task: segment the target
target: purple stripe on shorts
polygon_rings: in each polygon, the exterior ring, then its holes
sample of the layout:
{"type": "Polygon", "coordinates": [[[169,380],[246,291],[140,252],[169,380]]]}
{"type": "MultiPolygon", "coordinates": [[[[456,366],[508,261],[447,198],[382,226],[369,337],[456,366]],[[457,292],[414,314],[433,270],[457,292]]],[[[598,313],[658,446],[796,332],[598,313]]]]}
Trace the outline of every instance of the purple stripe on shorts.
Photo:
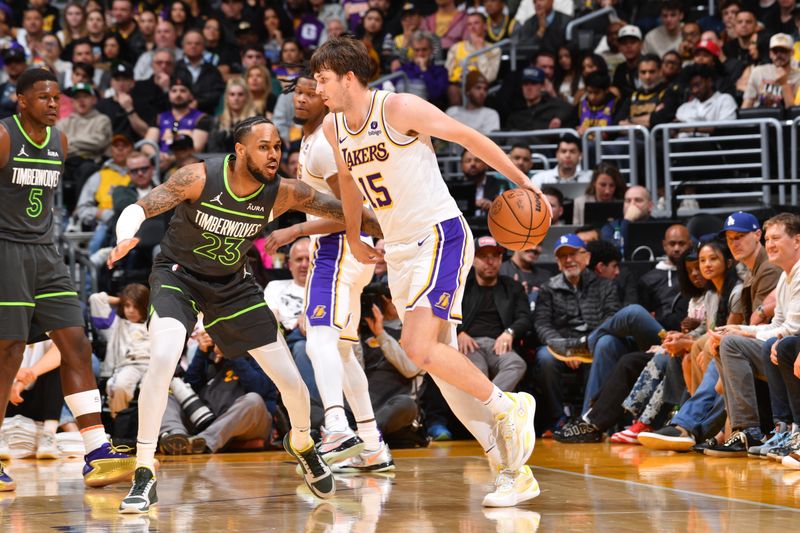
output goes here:
{"type": "Polygon", "coordinates": [[[310,326],[330,326],[341,328],[341,325],[334,324],[335,314],[335,289],[339,277],[344,248],[344,233],[338,233],[327,235],[319,238],[318,245],[314,259],[309,271],[306,312],[310,326]]]}
{"type": "Polygon", "coordinates": [[[427,295],[434,315],[445,320],[451,320],[450,312],[455,295],[460,283],[460,275],[464,261],[463,256],[466,243],[466,233],[459,217],[443,221],[437,226],[440,236],[437,264],[427,295]]]}

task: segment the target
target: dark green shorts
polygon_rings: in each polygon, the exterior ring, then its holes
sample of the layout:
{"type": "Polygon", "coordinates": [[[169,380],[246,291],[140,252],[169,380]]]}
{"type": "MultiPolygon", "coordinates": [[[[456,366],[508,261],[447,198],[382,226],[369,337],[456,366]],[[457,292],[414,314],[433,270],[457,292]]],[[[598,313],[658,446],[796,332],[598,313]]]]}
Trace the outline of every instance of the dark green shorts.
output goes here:
{"type": "Polygon", "coordinates": [[[194,330],[198,314],[202,311],[204,328],[228,359],[246,355],[249,350],[273,343],[277,340],[278,329],[276,319],[264,300],[263,293],[252,276],[244,270],[223,278],[202,277],[200,273],[192,273],[164,256],[158,256],[149,279],[150,289],[150,314],[156,312],[158,316],[174,318],[183,324],[189,335],[194,330]]]}
{"type": "Polygon", "coordinates": [[[0,240],[0,340],[21,340],[30,343],[46,340],[47,332],[69,327],[84,327],[85,323],[82,308],[63,258],[53,244],[29,244],[0,240]]]}

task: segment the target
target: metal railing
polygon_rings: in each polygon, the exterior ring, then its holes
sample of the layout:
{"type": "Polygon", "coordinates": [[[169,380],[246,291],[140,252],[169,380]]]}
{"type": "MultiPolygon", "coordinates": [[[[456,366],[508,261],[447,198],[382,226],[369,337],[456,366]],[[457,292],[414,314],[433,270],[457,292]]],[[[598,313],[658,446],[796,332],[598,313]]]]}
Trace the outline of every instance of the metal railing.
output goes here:
{"type": "Polygon", "coordinates": [[[381,77],[375,80],[369,84],[369,87],[376,88],[380,88],[384,82],[391,81],[398,78],[402,78],[407,87],[409,83],[409,79],[406,73],[401,70],[399,70],[381,77]]]}
{"type": "Polygon", "coordinates": [[[610,15],[611,20],[615,21],[619,19],[615,10],[613,7],[606,7],[599,10],[590,12],[580,17],[574,19],[567,24],[565,31],[565,41],[572,41],[574,28],[592,20],[602,17],[606,15],[610,15]]]}
{"type": "MultiPolygon", "coordinates": [[[[555,166],[555,154],[560,136],[567,134],[579,137],[576,130],[569,128],[559,128],[555,129],[518,131],[497,131],[484,134],[496,142],[507,154],[513,144],[519,142],[527,144],[531,149],[534,155],[534,159],[546,163],[545,170],[555,166]]],[[[460,145],[453,143],[448,143],[437,155],[444,179],[453,179],[461,176],[460,160],[463,149],[460,145]]]]}
{"type": "MultiPolygon", "coordinates": [[[[650,133],[651,154],[657,155],[659,147],[662,158],[665,202],[668,208],[673,208],[673,199],[677,202],[685,200],[705,201],[726,200],[726,205],[719,207],[718,211],[731,211],[730,200],[752,202],[746,208],[770,204],[771,187],[777,187],[779,204],[785,203],[785,187],[784,142],[782,124],[777,119],[759,118],[761,119],[662,124],[653,128],[650,133]],[[682,130],[706,130],[710,128],[716,130],[712,136],[672,136],[682,130]],[[770,130],[774,130],[775,143],[770,142],[770,130]],[[773,154],[775,158],[774,169],[772,161],[773,154]],[[698,174],[712,174],[704,177],[698,174]]],[[[650,182],[656,184],[658,165],[655,157],[651,157],[650,182]]],[[[652,198],[657,199],[656,186],[651,188],[652,198]]],[[[705,205],[704,211],[714,211],[705,205]]]]}
{"type": "Polygon", "coordinates": [[[624,126],[600,126],[588,128],[584,133],[582,140],[582,156],[584,169],[589,169],[591,153],[595,155],[594,162],[608,161],[616,164],[622,174],[628,174],[628,183],[632,185],[645,184],[649,189],[656,183],[650,181],[651,175],[648,168],[652,159],[649,130],[645,127],[640,125],[626,125],[624,126]],[[639,166],[639,157],[644,157],[644,175],[640,177],[639,166]],[[641,135],[643,154],[639,153],[637,140],[641,135]],[[606,133],[615,134],[623,134],[610,139],[604,139],[606,133]]]}
{"type": "Polygon", "coordinates": [[[461,87],[462,102],[467,103],[466,90],[466,83],[469,65],[474,58],[484,55],[498,48],[502,49],[503,46],[511,43],[511,39],[504,39],[495,43],[480,49],[468,55],[460,62],[462,70],[460,83],[461,87]]]}
{"type": "Polygon", "coordinates": [[[791,122],[790,131],[790,143],[789,147],[790,157],[790,178],[792,182],[790,187],[791,205],[797,205],[798,201],[798,191],[797,184],[799,176],[798,175],[798,164],[800,164],[798,160],[798,140],[799,142],[798,128],[800,128],[800,115],[791,122]]]}

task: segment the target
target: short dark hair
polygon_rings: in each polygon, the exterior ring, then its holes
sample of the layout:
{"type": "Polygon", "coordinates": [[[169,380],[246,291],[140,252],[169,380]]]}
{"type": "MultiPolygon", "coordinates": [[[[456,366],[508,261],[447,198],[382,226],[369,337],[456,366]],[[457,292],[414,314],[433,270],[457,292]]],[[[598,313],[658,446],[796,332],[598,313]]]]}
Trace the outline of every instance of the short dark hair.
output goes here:
{"type": "Polygon", "coordinates": [[[273,122],[263,116],[254,116],[245,119],[239,122],[234,126],[233,133],[235,143],[243,143],[244,138],[251,132],[253,127],[260,124],[268,124],[273,125],[273,122]]]}
{"type": "MultiPolygon", "coordinates": [[[[80,45],[88,45],[92,48],[92,44],[91,42],[88,38],[82,37],[84,38],[73,39],[75,40],[71,41],[72,48],[74,51],[74,48],[80,45]]],[[[104,38],[105,40],[105,35],[104,38]]]]}
{"type": "Polygon", "coordinates": [[[613,243],[600,239],[601,240],[592,241],[586,244],[586,248],[591,254],[590,261],[588,267],[590,270],[594,270],[597,264],[601,263],[608,265],[614,261],[621,262],[622,256],[618,248],[613,243]]]}
{"type": "Polygon", "coordinates": [[[765,221],[763,227],[765,233],[770,226],[780,225],[784,226],[786,234],[791,237],[794,237],[800,233],[800,216],[792,213],[784,212],[774,216],[765,221]]]}
{"type": "Polygon", "coordinates": [[[93,65],[87,62],[75,62],[73,65],[73,72],[80,70],[84,71],[89,79],[93,81],[95,70],[93,65]]]}
{"type": "Polygon", "coordinates": [[[660,10],[667,10],[684,12],[683,2],[679,0],[662,0],[660,4],[660,10]]]}
{"type": "Polygon", "coordinates": [[[741,0],[723,0],[720,4],[719,10],[721,11],[726,9],[731,6],[734,5],[738,6],[741,9],[739,10],[743,9],[743,5],[741,0]]]}
{"type": "Polygon", "coordinates": [[[569,133],[565,133],[559,137],[558,143],[557,145],[557,149],[560,148],[561,144],[571,144],[575,145],[578,149],[578,151],[582,151],[581,141],[578,137],[573,134],[569,133]]]}
{"type": "Polygon", "coordinates": [[[564,197],[563,192],[559,189],[555,187],[551,186],[544,186],[541,190],[544,195],[549,196],[553,196],[557,198],[561,206],[565,205],[564,204],[564,197]]]}
{"type": "Polygon", "coordinates": [[[42,81],[50,81],[58,83],[56,75],[46,68],[29,68],[19,76],[16,86],[16,94],[24,94],[28,89],[32,88],[35,83],[42,81]]]}
{"type": "Polygon", "coordinates": [[[661,58],[656,54],[649,53],[651,54],[646,54],[642,56],[639,60],[637,64],[637,70],[642,63],[647,62],[655,62],[658,68],[660,68],[662,64],[661,58]]]}
{"type": "Polygon", "coordinates": [[[595,71],[588,74],[585,79],[585,87],[590,88],[608,90],[611,84],[611,81],[607,73],[604,73],[599,71],[595,71]]]}
{"type": "Polygon", "coordinates": [[[350,36],[342,36],[330,39],[324,43],[315,51],[310,60],[309,67],[314,73],[318,73],[322,70],[329,70],[341,77],[351,71],[362,85],[367,86],[375,71],[375,66],[371,59],[364,43],[350,36]]]}
{"type": "Polygon", "coordinates": [[[523,149],[529,151],[532,155],[533,151],[531,148],[529,144],[518,142],[514,142],[516,143],[513,143],[509,151],[509,152],[515,149],[523,149]]]}
{"type": "Polygon", "coordinates": [[[715,71],[709,65],[699,64],[692,64],[686,68],[684,72],[685,80],[690,81],[694,77],[699,76],[705,79],[715,79],[715,71]]]}

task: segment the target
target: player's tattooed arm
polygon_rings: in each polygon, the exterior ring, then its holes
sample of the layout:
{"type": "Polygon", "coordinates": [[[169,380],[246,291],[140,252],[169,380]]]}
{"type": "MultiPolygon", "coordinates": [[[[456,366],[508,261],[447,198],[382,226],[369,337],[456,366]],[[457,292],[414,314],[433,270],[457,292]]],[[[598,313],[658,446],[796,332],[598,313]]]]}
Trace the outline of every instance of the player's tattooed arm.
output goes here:
{"type": "Polygon", "coordinates": [[[200,197],[205,181],[205,171],[203,162],[186,166],[177,170],[166,182],[155,188],[143,198],[137,202],[144,210],[147,217],[152,217],[170,210],[185,201],[193,201],[200,197]]]}
{"type": "MultiPolygon", "coordinates": [[[[341,201],[332,196],[319,192],[300,180],[288,179],[282,179],[273,209],[274,218],[290,209],[299,211],[316,216],[344,222],[344,217],[341,201]]],[[[376,238],[383,238],[382,232],[373,212],[362,207],[362,220],[361,227],[363,231],[376,238]]]]}

